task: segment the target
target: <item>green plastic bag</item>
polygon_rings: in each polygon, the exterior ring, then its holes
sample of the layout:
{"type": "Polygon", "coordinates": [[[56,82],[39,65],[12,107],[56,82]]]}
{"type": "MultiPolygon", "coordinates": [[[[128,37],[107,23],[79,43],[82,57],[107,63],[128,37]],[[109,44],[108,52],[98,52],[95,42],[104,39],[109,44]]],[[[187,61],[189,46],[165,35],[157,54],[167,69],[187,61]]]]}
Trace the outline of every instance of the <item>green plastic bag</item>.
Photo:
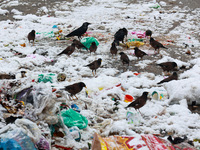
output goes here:
{"type": "Polygon", "coordinates": [[[44,37],[49,37],[50,38],[55,36],[53,31],[49,32],[40,32],[42,33],[36,32],[36,35],[41,36],[42,35],[44,37]]]}
{"type": "Polygon", "coordinates": [[[159,4],[155,4],[149,7],[150,8],[154,8],[155,9],[160,8],[160,5],[159,4]]]}
{"type": "Polygon", "coordinates": [[[134,41],[138,41],[143,42],[143,39],[128,39],[128,42],[134,41]]]}
{"type": "Polygon", "coordinates": [[[47,83],[48,82],[53,83],[53,78],[55,78],[55,74],[50,73],[50,74],[45,75],[43,74],[39,74],[38,76],[38,80],[39,84],[41,82],[47,83]]]}
{"type": "Polygon", "coordinates": [[[65,125],[69,128],[75,126],[77,126],[79,129],[83,129],[87,127],[88,123],[88,122],[87,118],[83,116],[77,112],[72,109],[67,109],[69,110],[65,110],[61,111],[61,116],[63,119],[65,125]]]}
{"type": "Polygon", "coordinates": [[[95,42],[98,47],[99,43],[96,38],[92,37],[83,37],[85,38],[81,39],[81,43],[86,47],[89,49],[91,45],[92,42],[95,42]]]}

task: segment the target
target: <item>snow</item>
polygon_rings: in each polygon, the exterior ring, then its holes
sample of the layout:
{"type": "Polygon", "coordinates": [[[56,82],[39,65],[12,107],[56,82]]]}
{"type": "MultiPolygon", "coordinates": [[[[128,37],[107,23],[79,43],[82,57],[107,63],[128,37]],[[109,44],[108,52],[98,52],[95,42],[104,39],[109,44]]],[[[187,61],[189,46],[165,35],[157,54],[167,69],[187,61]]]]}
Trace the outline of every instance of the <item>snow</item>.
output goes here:
{"type": "Polygon", "coordinates": [[[0,14],[2,15],[8,13],[10,11],[6,10],[0,9],[0,14]]]}
{"type": "MultiPolygon", "coordinates": [[[[76,103],[81,110],[81,114],[87,118],[89,124],[87,128],[80,131],[83,139],[79,142],[72,143],[77,149],[87,146],[87,142],[91,143],[93,135],[96,132],[103,136],[109,136],[112,132],[121,135],[138,136],[138,132],[153,134],[160,133],[161,128],[167,132],[173,132],[175,136],[181,136],[186,135],[191,140],[196,138],[200,140],[200,117],[198,113],[193,113],[188,109],[187,104],[196,101],[200,104],[200,62],[199,53],[200,40],[193,34],[199,32],[199,9],[193,10],[190,14],[188,9],[175,6],[168,10],[164,8],[170,4],[164,1],[159,2],[161,8],[156,9],[148,7],[156,5],[156,0],[138,3],[126,2],[118,0],[99,0],[89,1],[85,4],[80,0],[76,0],[72,2],[61,2],[61,7],[56,9],[55,13],[55,17],[47,15],[50,11],[48,7],[40,7],[38,12],[43,12],[46,14],[40,17],[35,14],[29,14],[25,15],[15,8],[11,10],[16,21],[7,20],[1,21],[0,58],[0,74],[8,73],[18,74],[23,70],[27,71],[27,78],[23,80],[18,75],[17,79],[23,81],[23,85],[17,91],[27,86],[32,85],[46,89],[48,94],[52,86],[59,88],[81,81],[85,83],[88,88],[83,90],[76,96],[80,98],[76,101],[70,101],[66,98],[67,104],[76,103]],[[119,46],[119,50],[124,51],[129,57],[132,62],[128,70],[124,71],[119,55],[112,59],[109,53],[114,34],[118,29],[125,27],[127,28],[129,32],[128,38],[134,38],[130,33],[134,31],[144,31],[151,28],[156,39],[161,40],[162,38],[176,40],[167,51],[161,50],[162,57],[152,55],[152,53],[138,61],[133,54],[133,50],[127,50],[119,46]],[[87,30],[98,36],[99,32],[104,35],[105,40],[100,41],[96,54],[90,54],[84,50],[77,50],[69,57],[65,55],[57,56],[65,47],[71,44],[71,40],[60,43],[53,37],[49,37],[45,34],[54,31],[58,31],[58,29],[52,29],[53,25],[57,25],[62,30],[64,35],[82,25],[86,21],[92,23],[87,30]],[[157,83],[163,79],[162,74],[150,72],[145,70],[149,65],[161,63],[168,61],[175,61],[180,69],[184,65],[187,70],[181,70],[178,75],[178,80],[169,82],[158,86],[157,83]],[[143,115],[139,117],[139,125],[128,124],[126,117],[127,110],[137,114],[135,108],[124,109],[129,104],[123,101],[126,94],[132,95],[135,99],[145,91],[149,92],[149,99],[144,107],[140,109],[143,115]],[[66,82],[42,83],[30,83],[37,74],[44,74],[53,73],[57,75],[59,73],[65,73],[67,77],[66,82]],[[161,101],[152,99],[151,92],[160,89],[165,89],[170,97],[161,101]],[[93,77],[92,72],[86,65],[99,58],[102,58],[102,65],[97,71],[97,77],[93,77]],[[36,35],[35,45],[29,44],[27,37],[28,33],[33,29],[40,34],[36,35]],[[120,98],[118,107],[118,111],[113,111],[114,102],[111,98],[116,93],[120,98]],[[187,60],[182,57],[188,49],[192,51],[191,58],[187,60]],[[171,55],[170,51],[177,51],[178,57],[171,55]],[[22,57],[15,54],[11,49],[23,54],[22,57]],[[174,27],[174,22],[180,22],[180,25],[174,27]],[[185,49],[183,43],[187,43],[189,48],[185,49]],[[49,52],[46,56],[40,55],[44,52],[49,52]],[[26,47],[19,46],[25,42],[26,47]],[[46,64],[55,61],[54,65],[46,64]],[[106,27],[101,31],[100,26],[106,27]],[[180,46],[174,50],[173,46],[180,46]],[[86,98],[86,90],[89,94],[86,98]],[[122,86],[126,91],[121,90],[122,86]],[[125,19],[128,15],[130,19],[125,19]],[[169,31],[169,27],[174,29],[169,31]],[[192,49],[192,44],[196,50],[192,49]],[[97,122],[98,119],[103,121],[97,122]],[[139,75],[135,75],[138,71],[139,75]],[[160,112],[164,112],[161,116],[160,112]]],[[[18,6],[20,2],[16,0],[1,5],[5,7],[12,6],[18,6]]],[[[0,8],[0,14],[5,14],[10,11],[0,8]]],[[[6,111],[0,104],[0,112],[6,111]]],[[[149,47],[145,46],[140,48],[147,51],[149,47]]],[[[61,139],[61,143],[67,143],[66,146],[71,145],[65,141],[61,139]]],[[[0,122],[0,127],[4,126],[4,122],[0,122]]],[[[196,148],[200,143],[195,143],[196,148]]]]}

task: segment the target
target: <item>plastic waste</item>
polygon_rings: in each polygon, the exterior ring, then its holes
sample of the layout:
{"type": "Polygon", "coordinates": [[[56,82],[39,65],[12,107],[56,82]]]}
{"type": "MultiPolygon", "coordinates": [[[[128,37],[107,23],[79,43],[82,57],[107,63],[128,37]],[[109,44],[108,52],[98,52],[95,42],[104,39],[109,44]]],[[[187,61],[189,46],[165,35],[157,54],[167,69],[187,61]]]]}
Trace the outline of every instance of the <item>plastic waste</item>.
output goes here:
{"type": "Polygon", "coordinates": [[[39,74],[38,76],[38,80],[39,84],[41,82],[47,83],[48,82],[53,83],[55,79],[55,74],[51,73],[50,74],[46,74],[46,75],[43,74],[39,74]]]}
{"type": "Polygon", "coordinates": [[[34,89],[33,92],[31,92],[33,99],[33,104],[27,103],[26,106],[25,113],[25,117],[31,120],[37,121],[38,119],[44,121],[49,124],[53,124],[58,122],[58,120],[56,116],[58,107],[56,104],[58,102],[66,102],[66,98],[57,98],[56,93],[52,93],[52,87],[48,85],[44,84],[35,84],[33,88],[34,89]]]}
{"type": "Polygon", "coordinates": [[[37,60],[41,61],[48,62],[53,62],[54,60],[38,54],[28,54],[27,57],[33,59],[35,61],[39,61],[37,60]]]}
{"type": "Polygon", "coordinates": [[[60,107],[61,110],[70,108],[66,103],[62,103],[61,102],[60,107]]]}
{"type": "Polygon", "coordinates": [[[133,101],[133,97],[130,95],[125,95],[124,100],[126,102],[132,102],[133,101]]]}
{"type": "Polygon", "coordinates": [[[42,136],[37,144],[37,148],[41,150],[50,150],[50,146],[47,140],[42,136]]]}
{"type": "Polygon", "coordinates": [[[57,76],[57,81],[59,81],[60,82],[65,81],[66,77],[66,74],[62,73],[59,73],[57,76]]]}
{"type": "Polygon", "coordinates": [[[74,127],[69,128],[70,133],[73,138],[74,139],[79,142],[81,139],[81,135],[78,127],[74,126],[74,127]]]}
{"type": "Polygon", "coordinates": [[[128,42],[134,41],[138,41],[143,42],[143,39],[138,39],[132,38],[134,39],[128,39],[128,42]]]}
{"type": "Polygon", "coordinates": [[[36,124],[33,122],[27,119],[17,119],[15,122],[15,123],[17,126],[22,128],[23,130],[24,128],[24,131],[36,144],[40,139],[42,137],[41,132],[37,125],[38,124],[36,124]]]}
{"type": "Polygon", "coordinates": [[[13,100],[9,100],[9,102],[5,99],[4,98],[1,102],[2,106],[10,113],[15,114],[20,110],[22,110],[24,108],[24,104],[23,101],[13,100]]]}
{"type": "Polygon", "coordinates": [[[3,150],[21,150],[21,147],[17,141],[13,139],[9,139],[5,138],[7,139],[2,139],[0,143],[0,149],[3,150]]]}
{"type": "Polygon", "coordinates": [[[156,100],[164,100],[168,98],[168,94],[166,90],[164,89],[156,89],[156,90],[152,92],[152,98],[156,100]]]}
{"type": "Polygon", "coordinates": [[[170,150],[174,149],[174,148],[171,143],[166,140],[162,139],[159,138],[159,137],[152,135],[148,134],[144,134],[143,136],[142,134],[142,138],[145,142],[149,149],[154,150],[167,150],[172,149],[170,150]]]}
{"type": "Polygon", "coordinates": [[[83,37],[85,38],[81,39],[81,43],[86,47],[89,49],[91,45],[92,42],[95,42],[98,47],[99,43],[96,38],[92,37],[83,37]]]}
{"type": "Polygon", "coordinates": [[[57,25],[53,25],[52,29],[53,28],[58,28],[58,26],[57,25]]]}
{"type": "Polygon", "coordinates": [[[54,137],[59,137],[63,138],[65,136],[65,132],[60,130],[60,124],[51,124],[50,127],[51,136],[54,137]]]}
{"type": "Polygon", "coordinates": [[[154,8],[155,9],[160,8],[160,5],[157,3],[153,5],[148,8],[154,8]]]}
{"type": "Polygon", "coordinates": [[[14,99],[16,99],[24,102],[26,103],[24,104],[29,103],[33,104],[33,97],[32,93],[31,93],[33,89],[32,86],[27,88],[26,88],[22,90],[14,95],[14,99]]]}
{"type": "Polygon", "coordinates": [[[83,116],[77,112],[72,109],[67,109],[69,110],[65,110],[61,111],[61,115],[63,119],[65,125],[70,128],[71,127],[76,126],[80,129],[83,129],[87,127],[88,122],[87,118],[83,116]]]}
{"type": "Polygon", "coordinates": [[[98,87],[98,89],[93,90],[95,89],[91,89],[87,88],[86,91],[86,97],[92,97],[93,95],[97,95],[96,96],[104,92],[112,89],[116,87],[120,87],[122,91],[126,91],[121,84],[118,84],[114,86],[108,88],[103,86],[98,87]]]}
{"type": "Polygon", "coordinates": [[[36,32],[36,37],[49,37],[50,38],[55,36],[53,31],[49,32],[40,32],[42,33],[36,32]]]}
{"type": "Polygon", "coordinates": [[[132,45],[133,46],[138,47],[144,45],[144,43],[139,41],[130,41],[132,42],[127,42],[126,45],[129,49],[132,45]]]}
{"type": "Polygon", "coordinates": [[[141,120],[141,114],[140,116],[139,112],[135,112],[135,113],[128,111],[126,116],[127,118],[128,124],[132,124],[136,126],[138,126],[140,124],[141,120]]]}
{"type": "Polygon", "coordinates": [[[16,130],[9,131],[5,133],[0,136],[1,138],[0,145],[0,149],[7,150],[36,150],[36,149],[33,142],[32,141],[29,136],[28,136],[20,129],[14,129],[16,130]]]}
{"type": "Polygon", "coordinates": [[[24,43],[23,44],[19,44],[21,45],[19,46],[26,47],[26,44],[24,43]]]}
{"type": "Polygon", "coordinates": [[[55,144],[55,145],[52,146],[63,150],[73,150],[73,148],[63,146],[55,144]]]}
{"type": "MultiPolygon", "coordinates": [[[[146,144],[140,136],[135,137],[131,136],[114,136],[106,137],[102,138],[101,136],[96,133],[95,132],[92,144],[92,150],[136,150],[141,148],[144,149],[148,149],[148,146],[147,148],[146,144]]],[[[159,149],[162,150],[164,149],[159,149]]]]}
{"type": "Polygon", "coordinates": [[[72,109],[79,113],[80,113],[80,109],[76,104],[72,104],[71,107],[72,109]]]}
{"type": "Polygon", "coordinates": [[[175,143],[174,147],[179,150],[198,150],[200,149],[196,148],[193,146],[187,143],[183,142],[184,143],[176,144],[175,143]]]}
{"type": "MultiPolygon", "coordinates": [[[[137,38],[140,38],[142,40],[141,38],[145,38],[146,36],[145,32],[139,31],[135,31],[130,33],[133,34],[137,35],[137,38]]],[[[138,39],[134,39],[136,40],[131,40],[134,41],[141,41],[138,39]]]]}

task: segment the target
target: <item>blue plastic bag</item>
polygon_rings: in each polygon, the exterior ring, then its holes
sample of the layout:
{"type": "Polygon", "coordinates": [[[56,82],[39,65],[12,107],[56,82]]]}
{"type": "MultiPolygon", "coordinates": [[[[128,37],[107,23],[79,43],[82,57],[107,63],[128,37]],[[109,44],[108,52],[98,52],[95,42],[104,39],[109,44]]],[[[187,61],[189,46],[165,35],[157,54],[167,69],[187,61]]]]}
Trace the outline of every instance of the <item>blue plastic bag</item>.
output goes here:
{"type": "Polygon", "coordinates": [[[7,150],[22,150],[21,146],[19,144],[16,140],[7,138],[5,138],[1,140],[0,145],[0,149],[7,150]]]}
{"type": "Polygon", "coordinates": [[[14,129],[16,130],[9,131],[1,135],[0,148],[4,150],[36,150],[36,149],[33,142],[32,142],[31,138],[24,133],[21,129],[14,129]]]}

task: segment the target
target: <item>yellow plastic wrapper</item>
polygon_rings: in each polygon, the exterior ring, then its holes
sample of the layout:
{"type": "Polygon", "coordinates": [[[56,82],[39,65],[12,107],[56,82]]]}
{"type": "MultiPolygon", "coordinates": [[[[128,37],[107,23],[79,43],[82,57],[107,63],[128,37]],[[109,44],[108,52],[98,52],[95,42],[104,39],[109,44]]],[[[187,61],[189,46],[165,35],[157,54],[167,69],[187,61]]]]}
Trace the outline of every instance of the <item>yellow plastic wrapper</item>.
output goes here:
{"type": "Polygon", "coordinates": [[[127,42],[126,45],[129,49],[132,45],[133,46],[138,47],[144,45],[144,43],[139,41],[130,41],[132,42],[127,42]]]}
{"type": "Polygon", "coordinates": [[[132,141],[134,138],[135,137],[125,136],[114,136],[102,138],[101,136],[96,133],[94,135],[92,146],[92,150],[135,150],[136,148],[147,147],[144,141],[143,144],[135,144],[133,145],[132,141]]]}
{"type": "MultiPolygon", "coordinates": [[[[170,142],[155,135],[147,134],[131,136],[114,136],[106,137],[102,138],[101,136],[96,133],[94,135],[92,146],[92,150],[138,150],[142,149],[157,150],[174,150],[176,149],[170,142]]],[[[194,147],[186,145],[176,146],[180,147],[186,150],[196,150],[194,147]]]]}

